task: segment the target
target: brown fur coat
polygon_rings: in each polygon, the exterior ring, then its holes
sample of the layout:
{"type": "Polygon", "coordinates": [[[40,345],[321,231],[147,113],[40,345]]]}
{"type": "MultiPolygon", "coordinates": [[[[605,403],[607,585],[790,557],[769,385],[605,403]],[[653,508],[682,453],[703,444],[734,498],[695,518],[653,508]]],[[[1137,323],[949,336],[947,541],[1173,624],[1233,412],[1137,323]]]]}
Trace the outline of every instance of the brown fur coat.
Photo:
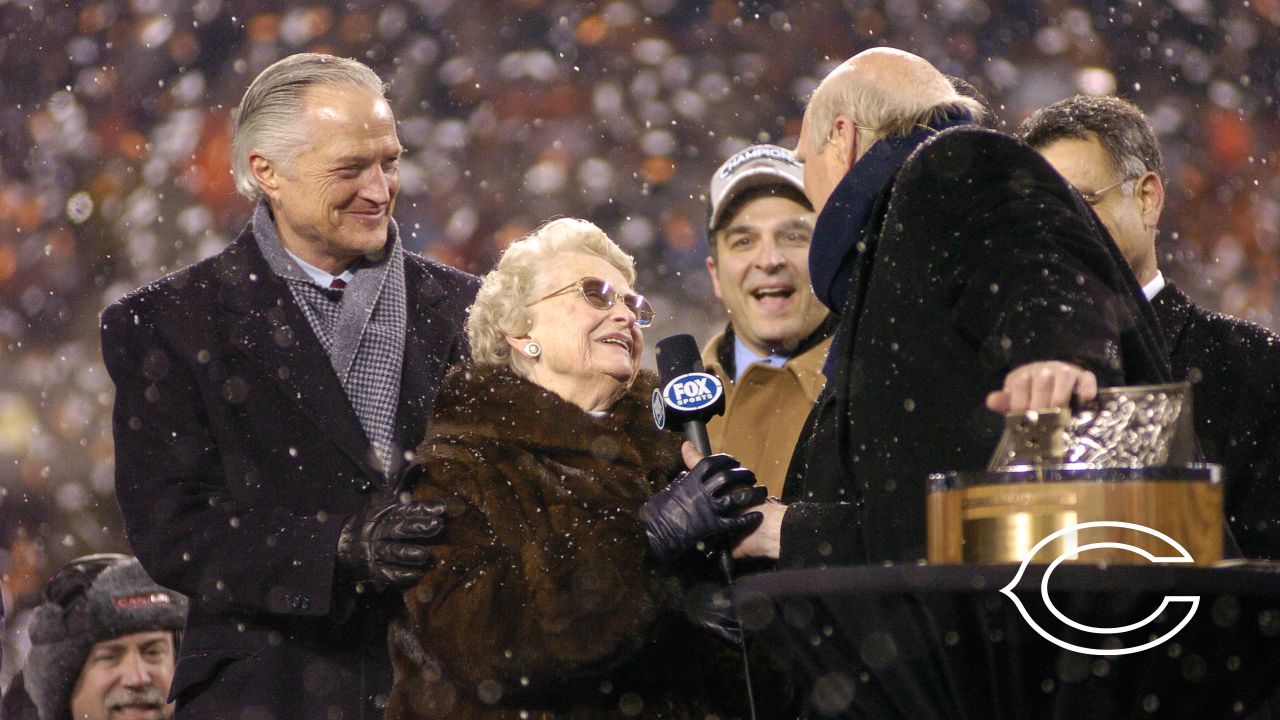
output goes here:
{"type": "Polygon", "coordinates": [[[598,418],[500,367],[462,366],[451,371],[441,389],[426,440],[419,450],[420,475],[413,497],[447,502],[450,515],[436,552],[439,562],[406,596],[407,618],[392,625],[391,647],[397,677],[387,718],[704,718],[715,704],[737,706],[743,694],[735,649],[682,618],[680,583],[658,571],[647,558],[648,544],[636,513],[646,499],[682,469],[678,436],[654,428],[648,399],[657,378],[645,372],[604,418],[598,418]]]}

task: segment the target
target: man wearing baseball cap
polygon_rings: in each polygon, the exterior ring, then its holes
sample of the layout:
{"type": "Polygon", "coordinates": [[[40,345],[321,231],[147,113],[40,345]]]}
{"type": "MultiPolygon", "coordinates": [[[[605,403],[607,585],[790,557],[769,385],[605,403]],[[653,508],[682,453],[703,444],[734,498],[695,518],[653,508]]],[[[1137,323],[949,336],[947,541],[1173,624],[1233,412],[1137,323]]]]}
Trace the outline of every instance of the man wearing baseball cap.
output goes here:
{"type": "Polygon", "coordinates": [[[808,253],[815,215],[803,191],[803,168],[786,149],[772,145],[753,145],[733,155],[715,172],[710,185],[707,268],[717,295],[730,317],[726,330],[711,340],[703,350],[703,363],[725,382],[726,412],[707,425],[713,451],[734,454],[774,496],[780,496],[789,461],[805,420],[825,381],[821,373],[833,327],[826,308],[813,296],[809,278],[808,253]]]}
{"type": "Polygon", "coordinates": [[[113,720],[120,717],[141,720],[170,720],[174,714],[174,704],[167,699],[174,670],[177,641],[186,615],[187,601],[183,596],[156,585],[132,556],[101,553],[73,560],[53,575],[44,592],[44,602],[34,610],[28,629],[31,646],[23,671],[15,677],[3,702],[4,717],[13,720],[113,720]]]}

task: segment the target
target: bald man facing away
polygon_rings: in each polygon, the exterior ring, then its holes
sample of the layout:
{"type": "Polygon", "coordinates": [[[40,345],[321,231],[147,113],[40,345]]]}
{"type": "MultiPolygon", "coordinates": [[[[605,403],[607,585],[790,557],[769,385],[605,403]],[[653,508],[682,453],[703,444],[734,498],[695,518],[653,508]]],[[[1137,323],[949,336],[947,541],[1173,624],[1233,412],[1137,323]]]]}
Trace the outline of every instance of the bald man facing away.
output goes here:
{"type": "Polygon", "coordinates": [[[1246,558],[1280,559],[1280,337],[1269,329],[1199,307],[1178,287],[1165,279],[1158,267],[1155,240],[1165,202],[1164,161],[1155,134],[1138,106],[1116,97],[1078,96],[1061,100],[1035,112],[1018,128],[1018,136],[1040,152],[1093,208],[1132,267],[1154,309],[1166,337],[1171,368],[1177,380],[1191,380],[1196,431],[1206,460],[1223,465],[1226,515],[1232,532],[1246,558]]]}
{"type": "Polygon", "coordinates": [[[925,556],[925,495],[930,472],[984,469],[1003,426],[999,412],[1062,406],[1075,394],[1089,400],[1099,385],[1165,382],[1171,379],[1154,318],[1122,256],[1083,202],[1037,153],[1019,141],[974,125],[977,103],[958,94],[944,76],[922,58],[888,47],[859,53],[830,74],[816,90],[805,113],[796,158],[805,163],[805,192],[819,214],[811,246],[810,273],[816,297],[841,317],[824,373],[829,381],[806,426],[788,474],[784,504],[764,506],[766,521],[734,550],[738,557],[776,557],[784,567],[915,561],[925,556]]]}

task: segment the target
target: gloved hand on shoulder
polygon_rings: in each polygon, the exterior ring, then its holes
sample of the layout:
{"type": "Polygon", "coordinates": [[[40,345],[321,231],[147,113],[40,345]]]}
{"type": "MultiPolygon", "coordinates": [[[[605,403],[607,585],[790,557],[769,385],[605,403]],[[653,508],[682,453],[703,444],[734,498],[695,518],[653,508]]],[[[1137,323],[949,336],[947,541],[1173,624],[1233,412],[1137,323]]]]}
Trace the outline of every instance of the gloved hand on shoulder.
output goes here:
{"type": "Polygon", "coordinates": [[[430,543],[444,528],[445,509],[442,503],[405,502],[397,498],[389,502],[374,502],[347,519],[340,533],[336,559],[337,571],[341,580],[354,583],[371,582],[377,586],[407,588],[417,582],[432,561],[430,543]]]}

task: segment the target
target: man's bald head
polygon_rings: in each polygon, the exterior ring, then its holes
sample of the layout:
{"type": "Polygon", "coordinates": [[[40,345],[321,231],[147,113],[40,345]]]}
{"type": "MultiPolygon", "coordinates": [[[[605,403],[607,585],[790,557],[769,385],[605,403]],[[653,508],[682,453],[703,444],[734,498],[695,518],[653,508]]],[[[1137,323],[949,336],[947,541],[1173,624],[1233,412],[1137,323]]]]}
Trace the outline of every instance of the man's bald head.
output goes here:
{"type": "Polygon", "coordinates": [[[881,138],[907,135],[917,126],[930,126],[963,110],[977,119],[983,115],[980,103],[957,92],[949,80],[924,59],[910,53],[890,48],[875,48],[856,55],[831,72],[816,89],[804,116],[795,158],[805,165],[805,193],[815,210],[820,213],[834,190],[855,163],[881,138]]]}
{"type": "Polygon", "coordinates": [[[859,129],[858,157],[878,139],[908,134],[916,125],[925,124],[937,117],[959,108],[966,108],[977,118],[983,113],[980,103],[957,92],[949,80],[925,59],[901,50],[883,47],[870,49],[855,55],[830,73],[815,90],[806,113],[806,129],[815,148],[824,143],[837,116],[849,117],[859,129]]]}
{"type": "Polygon", "coordinates": [[[881,47],[864,51],[850,58],[841,67],[854,76],[859,76],[865,84],[886,95],[902,95],[918,98],[921,102],[931,104],[944,101],[953,94],[953,89],[942,73],[926,60],[914,54],[894,48],[881,47]]]}

